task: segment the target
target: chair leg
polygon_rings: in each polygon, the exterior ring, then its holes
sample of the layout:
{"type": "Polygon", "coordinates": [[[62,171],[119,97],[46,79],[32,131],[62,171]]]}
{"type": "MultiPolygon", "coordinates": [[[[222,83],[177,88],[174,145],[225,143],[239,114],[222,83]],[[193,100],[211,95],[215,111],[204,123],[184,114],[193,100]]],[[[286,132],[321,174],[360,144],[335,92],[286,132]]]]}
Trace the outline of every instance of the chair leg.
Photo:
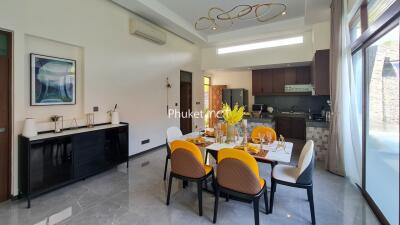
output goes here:
{"type": "Polygon", "coordinates": [[[272,213],[273,212],[273,208],[274,196],[276,189],[276,183],[273,179],[271,185],[270,200],[270,213],[272,213]]]}
{"type": "Polygon", "coordinates": [[[173,177],[171,173],[170,174],[169,178],[168,191],[167,196],[167,200],[166,204],[169,205],[170,200],[170,196],[172,183],[172,179],[173,177]]]}
{"type": "Polygon", "coordinates": [[[307,194],[309,202],[311,214],[312,224],[315,224],[316,223],[315,218],[314,204],[313,197],[313,187],[311,186],[307,188],[307,194]]]}
{"type": "Polygon", "coordinates": [[[226,192],[225,195],[227,196],[225,198],[226,202],[229,202],[229,196],[226,192]]]}
{"type": "Polygon", "coordinates": [[[165,162],[164,176],[163,178],[164,182],[166,179],[166,175],[167,171],[168,163],[169,158],[167,154],[165,162]]]}
{"type": "Polygon", "coordinates": [[[268,214],[269,214],[268,199],[268,192],[266,188],[265,187],[264,196],[265,209],[265,213],[268,214]]]}
{"type": "Polygon", "coordinates": [[[215,184],[216,180],[215,182],[215,176],[213,171],[212,174],[212,187],[215,194],[216,188],[215,184]]]}
{"type": "Polygon", "coordinates": [[[202,216],[202,185],[203,181],[198,181],[197,183],[198,199],[199,212],[199,216],[202,216]]]}
{"type": "Polygon", "coordinates": [[[259,198],[257,198],[253,200],[254,213],[255,225],[259,225],[259,198]]]}
{"type": "Polygon", "coordinates": [[[184,180],[182,181],[183,189],[185,189],[188,185],[188,181],[184,180]]]}
{"type": "Polygon", "coordinates": [[[213,223],[215,224],[217,220],[218,206],[219,197],[220,193],[219,192],[218,186],[215,186],[215,196],[214,211],[213,223]]]}

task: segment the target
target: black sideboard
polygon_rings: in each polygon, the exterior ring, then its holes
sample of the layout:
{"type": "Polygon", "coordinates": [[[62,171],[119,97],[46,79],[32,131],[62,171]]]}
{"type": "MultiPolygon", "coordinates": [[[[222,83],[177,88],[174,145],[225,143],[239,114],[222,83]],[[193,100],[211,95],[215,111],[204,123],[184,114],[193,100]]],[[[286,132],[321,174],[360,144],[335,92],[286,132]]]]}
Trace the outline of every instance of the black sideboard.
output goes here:
{"type": "Polygon", "coordinates": [[[28,209],[32,198],[45,193],[94,175],[126,162],[128,167],[129,151],[129,129],[128,124],[123,124],[115,125],[107,124],[93,127],[94,128],[82,128],[74,130],[68,130],[61,133],[44,133],[34,137],[30,138],[19,135],[19,183],[20,195],[27,198],[28,209]]]}

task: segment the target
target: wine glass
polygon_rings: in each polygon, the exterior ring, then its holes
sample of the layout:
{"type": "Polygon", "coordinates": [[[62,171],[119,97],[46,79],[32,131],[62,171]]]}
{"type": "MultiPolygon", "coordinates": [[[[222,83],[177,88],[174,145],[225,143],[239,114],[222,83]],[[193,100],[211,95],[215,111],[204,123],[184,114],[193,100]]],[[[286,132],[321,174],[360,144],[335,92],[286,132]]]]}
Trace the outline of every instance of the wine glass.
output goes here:
{"type": "Polygon", "coordinates": [[[267,145],[272,144],[272,134],[271,133],[267,133],[266,136],[267,145]]]}
{"type": "Polygon", "coordinates": [[[263,147],[263,143],[265,138],[265,133],[264,132],[260,132],[259,131],[258,136],[260,143],[260,149],[264,148],[263,147]]]}

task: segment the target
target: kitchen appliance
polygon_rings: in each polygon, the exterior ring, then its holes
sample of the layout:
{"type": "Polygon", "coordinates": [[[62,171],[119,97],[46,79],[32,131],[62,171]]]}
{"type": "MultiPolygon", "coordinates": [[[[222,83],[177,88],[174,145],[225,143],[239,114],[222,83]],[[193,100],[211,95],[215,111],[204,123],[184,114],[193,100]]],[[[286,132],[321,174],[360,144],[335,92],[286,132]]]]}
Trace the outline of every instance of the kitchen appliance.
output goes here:
{"type": "Polygon", "coordinates": [[[310,84],[292,84],[290,85],[285,85],[285,92],[312,92],[313,88],[314,87],[310,84]]]}
{"type": "Polygon", "coordinates": [[[237,103],[239,106],[243,106],[245,107],[245,111],[248,111],[248,90],[244,89],[223,89],[222,98],[223,103],[227,103],[232,109],[237,103]]]}
{"type": "Polygon", "coordinates": [[[264,104],[253,104],[252,107],[252,111],[255,112],[266,112],[267,108],[268,107],[264,104]]]}

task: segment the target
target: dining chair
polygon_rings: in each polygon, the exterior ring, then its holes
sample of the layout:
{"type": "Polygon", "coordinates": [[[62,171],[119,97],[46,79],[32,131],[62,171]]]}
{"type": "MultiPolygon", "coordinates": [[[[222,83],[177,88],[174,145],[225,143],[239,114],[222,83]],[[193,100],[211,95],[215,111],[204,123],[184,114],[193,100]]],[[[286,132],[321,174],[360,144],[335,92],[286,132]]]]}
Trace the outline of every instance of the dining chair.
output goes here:
{"type": "Polygon", "coordinates": [[[214,175],[213,167],[204,164],[202,154],[198,146],[190,142],[181,140],[176,140],[171,143],[171,170],[169,178],[167,200],[166,204],[169,206],[172,181],[173,177],[188,182],[196,182],[197,184],[198,199],[199,209],[199,216],[202,216],[202,185],[207,178],[211,176],[212,177],[213,187],[215,178],[214,175]]]}
{"type": "Polygon", "coordinates": [[[251,133],[251,138],[252,140],[259,139],[259,133],[265,133],[265,137],[266,136],[269,134],[271,135],[272,141],[273,141],[277,140],[277,136],[275,130],[269,127],[262,126],[258,126],[254,128],[251,133]]]}
{"type": "Polygon", "coordinates": [[[217,161],[218,159],[217,168],[217,177],[215,185],[215,199],[213,223],[217,222],[218,204],[220,193],[223,193],[228,196],[232,196],[253,202],[255,223],[257,225],[259,224],[259,200],[263,194],[264,195],[264,199],[266,214],[269,214],[268,205],[268,199],[265,180],[260,177],[258,165],[253,156],[246,152],[241,150],[226,148],[227,149],[222,149],[218,152],[217,161]]]}
{"type": "Polygon", "coordinates": [[[166,141],[167,153],[165,163],[164,175],[163,179],[166,180],[167,169],[168,165],[168,161],[169,161],[171,157],[171,153],[170,144],[171,142],[182,137],[183,135],[181,130],[180,129],[180,128],[173,126],[174,127],[169,127],[167,130],[167,137],[166,141]]]}
{"type": "Polygon", "coordinates": [[[296,167],[287,165],[282,165],[278,164],[273,168],[272,177],[271,193],[270,202],[270,212],[272,213],[273,210],[274,194],[276,190],[276,185],[279,184],[299,188],[306,189],[311,213],[312,224],[315,224],[315,217],[313,195],[313,185],[312,178],[314,166],[314,159],[315,161],[314,152],[314,142],[311,140],[307,141],[302,150],[300,155],[298,164],[296,167]]]}

